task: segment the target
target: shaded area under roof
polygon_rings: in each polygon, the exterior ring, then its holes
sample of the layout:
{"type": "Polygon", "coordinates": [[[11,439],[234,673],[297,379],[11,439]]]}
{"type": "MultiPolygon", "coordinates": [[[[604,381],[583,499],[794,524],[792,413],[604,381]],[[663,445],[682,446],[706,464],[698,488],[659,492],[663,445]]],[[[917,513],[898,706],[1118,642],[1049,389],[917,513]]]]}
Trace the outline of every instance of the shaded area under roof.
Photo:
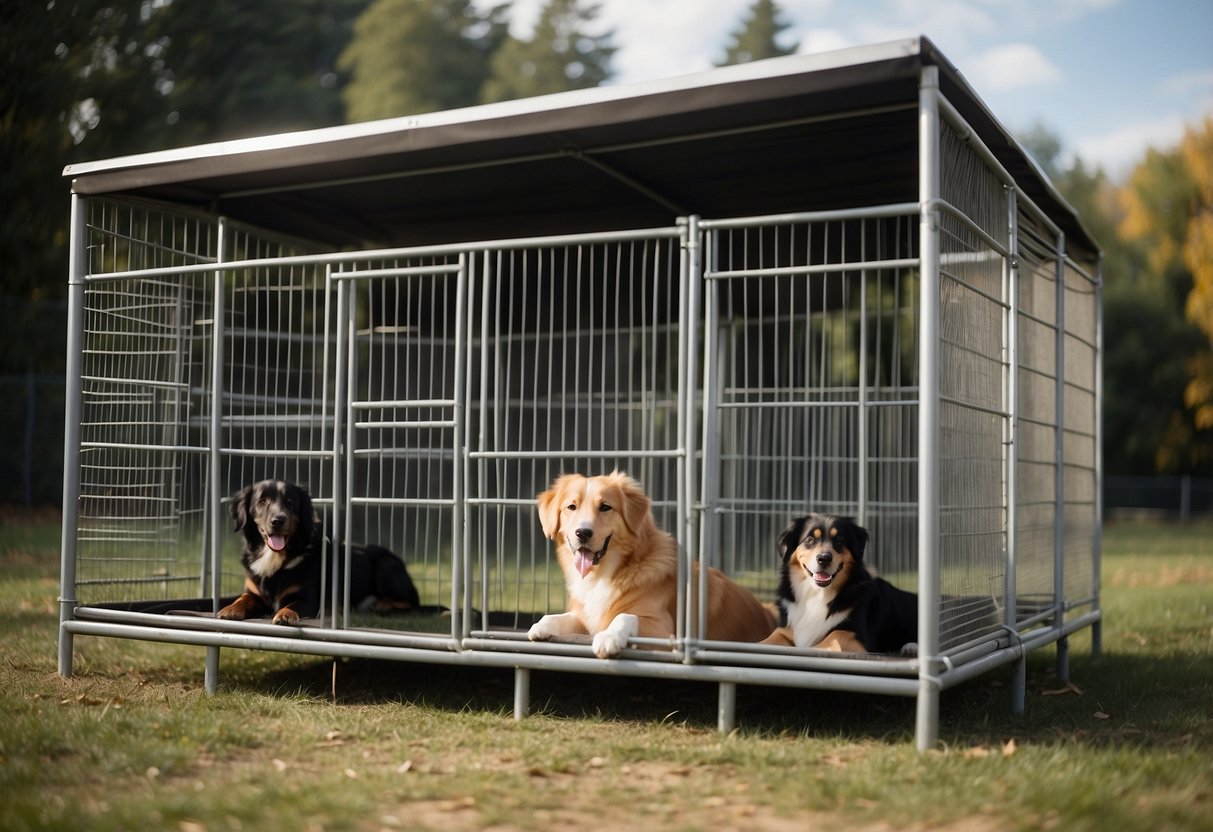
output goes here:
{"type": "Polygon", "coordinates": [[[1073,211],[955,69],[925,37],[872,46],[762,61],[664,81],[593,89],[465,109],[173,150],[69,166],[64,170],[76,193],[168,202],[237,219],[270,230],[334,246],[385,247],[668,225],[678,216],[727,217],[917,201],[917,116],[919,71],[925,65],[939,66],[942,92],[1036,204],[1066,233],[1069,247],[1088,260],[1098,249],[1073,211]]]}

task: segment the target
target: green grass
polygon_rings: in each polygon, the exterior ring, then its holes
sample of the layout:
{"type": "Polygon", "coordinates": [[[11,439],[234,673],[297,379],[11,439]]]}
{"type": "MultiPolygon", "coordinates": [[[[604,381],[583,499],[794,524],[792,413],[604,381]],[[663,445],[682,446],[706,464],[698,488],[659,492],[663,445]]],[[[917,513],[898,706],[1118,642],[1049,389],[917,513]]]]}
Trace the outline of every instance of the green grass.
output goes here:
{"type": "Polygon", "coordinates": [[[913,748],[914,702],[904,699],[754,687],[739,689],[738,732],[724,738],[715,731],[716,688],[709,685],[536,672],[532,678],[533,716],[518,724],[511,719],[513,675],[504,671],[365,661],[333,662],[300,656],[224,649],[220,693],[204,695],[202,648],[77,636],[73,678],[56,674],[58,532],[53,519],[4,516],[0,533],[0,829],[145,829],[196,830],[565,829],[804,829],[827,824],[846,829],[1106,830],[1195,830],[1213,826],[1213,525],[1111,525],[1105,530],[1103,654],[1091,656],[1089,630],[1072,638],[1071,688],[1055,679],[1052,648],[1031,655],[1026,718],[1010,715],[1009,669],[999,670],[943,694],[940,750],[920,756],[913,748]]]}

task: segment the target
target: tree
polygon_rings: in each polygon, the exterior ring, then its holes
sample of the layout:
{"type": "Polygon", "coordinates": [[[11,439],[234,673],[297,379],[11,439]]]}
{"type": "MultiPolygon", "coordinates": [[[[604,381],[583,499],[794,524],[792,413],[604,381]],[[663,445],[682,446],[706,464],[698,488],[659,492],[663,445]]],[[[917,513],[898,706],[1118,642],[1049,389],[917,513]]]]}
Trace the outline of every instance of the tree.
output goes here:
{"type": "Polygon", "coordinates": [[[785,47],[778,45],[777,38],[791,25],[781,19],[781,11],[774,0],[755,0],[743,21],[740,29],[732,33],[733,41],[726,51],[726,57],[715,65],[725,66],[792,54],[798,50],[799,43],[785,47]]]}
{"type": "Polygon", "coordinates": [[[1118,228],[1122,238],[1137,247],[1146,266],[1146,290],[1157,293],[1160,288],[1183,325],[1169,334],[1158,371],[1166,366],[1180,368],[1185,378],[1183,395],[1156,455],[1159,472],[1188,473],[1213,470],[1213,331],[1206,325],[1213,324],[1213,276],[1209,256],[1213,249],[1213,186],[1209,174],[1209,155],[1213,150],[1213,119],[1207,119],[1202,128],[1187,130],[1179,148],[1169,151],[1149,150],[1120,194],[1125,216],[1118,228]]]}
{"type": "Polygon", "coordinates": [[[544,7],[531,37],[527,40],[507,39],[492,57],[489,77],[481,97],[487,103],[597,86],[613,76],[610,64],[616,48],[609,44],[614,32],[592,35],[584,31],[600,13],[600,4],[583,5],[582,0],[549,0],[544,7]]]}
{"type": "Polygon", "coordinates": [[[1195,184],[1194,201],[1183,245],[1183,259],[1192,276],[1192,287],[1185,305],[1186,316],[1209,338],[1206,348],[1195,354],[1189,363],[1190,381],[1185,391],[1185,403],[1194,410],[1196,427],[1202,430],[1213,430],[1213,117],[1206,117],[1201,127],[1187,130],[1180,146],[1180,153],[1195,184]]]}
{"type": "Polygon", "coordinates": [[[338,59],[338,68],[351,76],[343,93],[348,121],[360,121],[461,107],[477,103],[488,72],[491,57],[508,33],[505,15],[508,5],[496,6],[481,15],[470,0],[374,0],[357,19],[352,39],[338,59]]]}
{"type": "Polygon", "coordinates": [[[344,122],[344,105],[340,95],[341,78],[336,66],[337,56],[351,36],[355,20],[370,0],[217,0],[204,3],[176,1],[155,11],[148,24],[149,36],[158,46],[155,84],[167,107],[165,133],[176,146],[334,125],[344,122]]]}

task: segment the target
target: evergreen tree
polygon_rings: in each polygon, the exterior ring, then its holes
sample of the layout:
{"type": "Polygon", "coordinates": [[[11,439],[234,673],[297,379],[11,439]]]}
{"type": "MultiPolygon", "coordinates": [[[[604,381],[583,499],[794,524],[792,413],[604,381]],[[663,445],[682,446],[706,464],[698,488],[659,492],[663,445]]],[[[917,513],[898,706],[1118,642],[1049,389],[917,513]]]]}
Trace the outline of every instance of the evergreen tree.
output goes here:
{"type": "Polygon", "coordinates": [[[733,65],[757,60],[794,54],[800,48],[798,43],[784,47],[779,45],[776,38],[791,25],[781,19],[781,11],[774,0],[755,0],[742,24],[741,28],[732,34],[733,41],[727,49],[724,60],[717,63],[717,66],[733,65]]]}
{"type": "Polygon", "coordinates": [[[483,90],[482,99],[487,102],[508,100],[570,90],[596,87],[613,75],[610,63],[617,48],[609,44],[614,32],[595,35],[587,34],[585,30],[600,13],[600,4],[583,5],[582,0],[547,0],[532,35],[528,40],[507,39],[492,57],[490,77],[483,90]]]}
{"type": "Polygon", "coordinates": [[[481,15],[470,0],[374,0],[356,22],[353,37],[338,59],[338,67],[351,77],[343,92],[348,122],[353,122],[460,107],[477,103],[489,69],[490,58],[508,34],[505,15],[508,5],[497,6],[481,15]]]}

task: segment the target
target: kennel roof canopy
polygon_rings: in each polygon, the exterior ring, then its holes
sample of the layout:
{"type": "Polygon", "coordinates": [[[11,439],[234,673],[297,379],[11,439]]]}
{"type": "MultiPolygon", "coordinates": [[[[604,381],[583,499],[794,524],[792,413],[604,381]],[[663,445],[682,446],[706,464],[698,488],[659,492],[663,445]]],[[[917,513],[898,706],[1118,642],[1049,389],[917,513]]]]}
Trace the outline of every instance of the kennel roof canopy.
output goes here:
{"type": "Polygon", "coordinates": [[[918,82],[922,66],[938,66],[941,91],[1025,192],[1065,232],[1069,249],[1080,247],[1092,258],[1099,251],[1080,221],[1029,156],[986,107],[961,74],[926,37],[835,51],[765,60],[667,80],[590,89],[434,113],[197,146],[71,165],[64,169],[76,193],[170,203],[217,214],[332,247],[399,246],[668,225],[674,217],[693,214],[716,218],[918,201],[918,82]]]}

